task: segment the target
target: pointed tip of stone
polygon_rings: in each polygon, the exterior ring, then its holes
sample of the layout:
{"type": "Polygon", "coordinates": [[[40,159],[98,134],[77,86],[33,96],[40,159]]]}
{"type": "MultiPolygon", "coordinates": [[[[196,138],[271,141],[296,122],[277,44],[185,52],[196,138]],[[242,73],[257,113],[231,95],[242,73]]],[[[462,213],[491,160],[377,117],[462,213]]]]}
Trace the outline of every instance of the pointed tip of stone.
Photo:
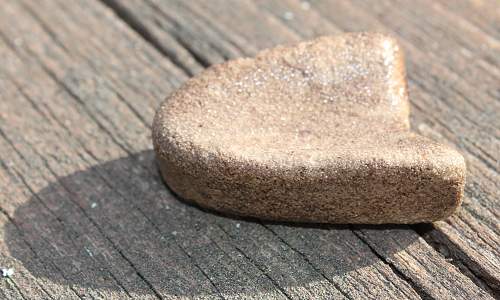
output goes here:
{"type": "Polygon", "coordinates": [[[156,114],[153,126],[153,141],[163,176],[166,182],[179,196],[209,208],[233,214],[275,220],[324,223],[415,223],[439,220],[452,214],[460,204],[465,177],[465,161],[458,152],[409,131],[409,105],[402,52],[395,39],[379,33],[353,33],[332,37],[324,37],[290,47],[282,46],[264,51],[253,58],[238,59],[210,68],[188,82],[164,102],[156,114]]]}

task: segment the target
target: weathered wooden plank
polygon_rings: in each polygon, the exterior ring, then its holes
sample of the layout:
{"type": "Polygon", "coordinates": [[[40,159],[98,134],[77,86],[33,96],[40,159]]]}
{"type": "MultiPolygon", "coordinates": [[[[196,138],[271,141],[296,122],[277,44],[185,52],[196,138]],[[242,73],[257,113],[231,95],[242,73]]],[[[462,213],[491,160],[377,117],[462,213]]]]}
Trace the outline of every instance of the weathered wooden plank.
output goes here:
{"type": "MultiPolygon", "coordinates": [[[[47,299],[52,298],[57,295],[66,299],[80,299],[72,289],[54,284],[52,281],[45,278],[38,278],[27,272],[21,262],[12,258],[10,255],[2,255],[0,264],[14,269],[14,274],[9,286],[11,290],[14,286],[25,298],[30,299],[34,298],[41,299],[47,299]]],[[[53,272],[54,266],[41,263],[38,257],[33,253],[33,249],[27,244],[19,230],[7,216],[7,213],[0,215],[0,220],[2,228],[10,228],[15,231],[18,239],[12,240],[8,247],[5,242],[7,239],[6,232],[3,232],[0,245],[0,253],[9,253],[9,249],[14,249],[21,256],[35,255],[34,259],[28,262],[41,270],[46,270],[46,273],[53,272]]],[[[6,290],[8,285],[2,281],[6,290]]],[[[5,178],[1,178],[7,180],[1,182],[10,182],[5,178]]],[[[9,299],[9,296],[1,299],[9,299]]],[[[1,291],[5,288],[0,288],[1,291]]],[[[8,199],[6,196],[4,199],[8,199]]]]}
{"type": "Polygon", "coordinates": [[[402,274],[410,279],[418,289],[422,289],[432,298],[438,299],[445,298],[454,299],[463,297],[466,298],[473,298],[478,297],[467,287],[467,283],[462,276],[449,276],[456,272],[456,268],[448,263],[444,263],[445,259],[428,244],[424,242],[413,242],[403,251],[396,252],[392,251],[394,247],[398,247],[411,237],[403,230],[380,230],[365,229],[360,230],[361,234],[375,250],[379,254],[384,257],[399,270],[402,274]]]}
{"type": "MultiPolygon", "coordinates": [[[[12,173],[17,183],[15,190],[28,192],[18,197],[7,196],[6,213],[15,223],[6,227],[6,243],[13,256],[24,263],[19,272],[55,281],[56,285],[67,285],[79,296],[118,298],[130,296],[161,296],[167,298],[178,296],[216,297],[287,297],[301,298],[342,295],[331,282],[311,267],[300,273],[281,271],[278,263],[292,264],[298,260],[302,266],[307,262],[298,254],[293,257],[283,255],[283,261],[272,262],[265,254],[266,249],[248,248],[248,252],[259,254],[263,265],[277,267],[271,272],[254,265],[252,258],[242,257],[220,226],[235,226],[236,221],[207,214],[178,202],[168,193],[155,170],[150,151],[147,160],[135,156],[72,174],[94,164],[149,148],[148,130],[141,118],[141,113],[153,113],[144,94],[163,88],[165,95],[172,87],[167,84],[172,74],[182,78],[175,68],[146,46],[115,43],[109,41],[111,36],[122,34],[130,44],[138,38],[113,22],[109,12],[101,8],[81,10],[85,5],[83,1],[73,8],[62,2],[46,2],[40,6],[31,2],[24,2],[25,8],[14,2],[5,7],[2,24],[14,24],[17,18],[24,19],[20,26],[2,26],[2,48],[11,65],[2,70],[4,89],[2,105],[2,151],[10,163],[4,166],[1,174],[12,173]],[[118,81],[120,72],[128,73],[137,72],[150,79],[145,86],[153,85],[152,91],[137,90],[127,77],[118,81]],[[19,238],[18,228],[35,252],[21,255],[10,241],[19,238]],[[49,272],[30,263],[36,259],[55,268],[49,272]],[[95,35],[91,28],[104,21],[103,36],[95,35]],[[61,30],[59,26],[78,16],[80,25],[67,24],[61,30]],[[144,175],[136,177],[135,185],[130,184],[130,172],[144,175]],[[213,218],[222,224],[215,227],[206,221],[213,218]],[[127,65],[117,63],[120,57],[126,58],[127,65]],[[87,41],[84,45],[76,44],[75,40],[87,41]],[[134,113],[134,107],[146,106],[134,113]],[[145,54],[157,59],[148,60],[145,54]],[[125,49],[138,49],[130,52],[125,49]]],[[[370,271],[376,274],[381,270],[385,273],[386,287],[379,289],[389,294],[418,297],[406,283],[393,274],[388,266],[378,260],[379,266],[370,271]]],[[[250,226],[267,233],[271,249],[280,249],[286,245],[260,225],[250,222],[250,226]]],[[[353,282],[344,284],[354,289],[353,282]]],[[[338,281],[345,281],[340,274],[338,281]]]]}
{"type": "Polygon", "coordinates": [[[466,211],[463,211],[459,216],[455,216],[446,222],[440,222],[435,225],[440,230],[432,230],[424,233],[424,237],[432,243],[437,244],[437,248],[447,257],[457,260],[458,265],[467,271],[471,271],[490,286],[495,292],[498,297],[500,289],[498,283],[498,273],[499,257],[496,253],[500,246],[496,239],[497,232],[484,227],[476,218],[466,211]]]}
{"type": "MultiPolygon", "coordinates": [[[[478,298],[487,296],[410,229],[397,229],[384,231],[365,229],[352,231],[348,228],[305,228],[229,219],[200,211],[177,201],[165,189],[156,171],[150,149],[149,122],[158,102],[186,78],[185,73],[194,74],[207,65],[233,57],[254,53],[258,49],[322,33],[324,23],[335,32],[340,30],[321,17],[312,29],[290,31],[288,10],[278,12],[270,7],[263,10],[250,3],[212,4],[172,2],[122,2],[110,5],[176,66],[157,53],[103,7],[82,1],[47,1],[39,2],[7,3],[0,20],[3,43],[0,48],[11,65],[1,70],[2,94],[0,124],[3,135],[0,151],[9,161],[0,172],[12,188],[0,205],[19,228],[7,222],[5,243],[1,253],[18,264],[21,276],[27,276],[24,292],[28,299],[44,293],[40,288],[47,282],[52,286],[46,293],[58,299],[63,291],[72,295],[113,298],[159,296],[163,297],[294,298],[346,297],[353,298],[417,298],[421,296],[478,298]],[[13,241],[19,239],[22,230],[26,244],[32,243],[35,253],[20,254],[20,248],[13,241]],[[387,232],[392,236],[390,246],[385,247],[387,232]],[[406,279],[410,280],[419,295],[411,288],[406,279]]],[[[486,194],[484,217],[494,220],[494,184],[489,192],[482,187],[472,190],[486,194]]],[[[307,9],[299,2],[291,5],[304,13],[304,19],[315,19],[316,10],[307,9]]],[[[491,168],[476,167],[485,179],[495,183],[496,173],[491,168]]],[[[433,125],[450,106],[445,106],[430,118],[416,117],[433,125]]],[[[452,132],[439,134],[453,141],[457,126],[452,132]]],[[[8,285],[9,297],[18,297],[15,288],[8,285]]],[[[491,253],[495,236],[492,232],[487,253],[491,253]]],[[[468,237],[472,253],[477,244],[468,237]]],[[[433,98],[420,96],[429,103],[433,98]]],[[[17,278],[13,278],[14,283],[22,287],[17,278]]],[[[457,242],[461,254],[466,253],[457,242]]]]}
{"type": "Polygon", "coordinates": [[[454,1],[438,0],[434,5],[440,9],[456,15],[478,27],[483,31],[499,41],[500,39],[500,27],[498,21],[500,17],[500,7],[497,0],[458,0],[454,1]]]}
{"type": "MultiPolygon", "coordinates": [[[[9,185],[14,187],[5,198],[6,203],[16,204],[9,215],[13,222],[5,227],[6,235],[4,241],[9,248],[11,255],[24,264],[17,273],[26,273],[63,284],[67,284],[66,288],[75,292],[78,296],[103,297],[112,298],[115,290],[121,291],[120,282],[104,282],[104,278],[110,277],[110,271],[85,272],[92,269],[97,270],[100,263],[85,253],[86,242],[84,237],[98,234],[99,229],[92,225],[77,206],[66,200],[70,198],[60,185],[53,186],[52,191],[48,196],[35,193],[57,179],[57,175],[50,172],[45,160],[37,153],[37,149],[28,146],[18,135],[37,136],[37,140],[32,141],[43,147],[48,143],[55,145],[46,149],[53,152],[46,157],[54,157],[52,153],[57,153],[57,160],[65,162],[66,168],[77,160],[65,155],[59,142],[65,138],[55,134],[51,139],[46,136],[52,126],[41,116],[33,113],[34,107],[21,95],[16,97],[12,94],[7,94],[8,98],[2,98],[2,111],[7,115],[7,120],[2,120],[2,151],[9,163],[7,167],[10,173],[14,173],[15,184],[9,185]],[[12,243],[21,236],[30,246],[32,253],[24,253],[12,243]],[[105,286],[112,290],[96,291],[90,288],[95,282],[99,282],[98,286],[105,286]],[[24,128],[25,133],[19,132],[29,121],[41,124],[30,131],[30,127],[24,128]],[[31,209],[17,217],[16,211],[29,203],[31,209]],[[16,104],[8,106],[4,99],[17,99],[16,104]],[[5,122],[15,122],[18,132],[6,125],[5,122]],[[86,228],[84,233],[72,230],[78,226],[86,228]],[[44,223],[32,222],[36,217],[46,221],[44,223]],[[35,261],[40,262],[45,268],[39,268],[35,261]],[[20,194],[19,190],[28,192],[20,194]],[[72,259],[79,256],[80,260],[72,259]],[[45,136],[39,132],[46,132],[45,136]]],[[[107,258],[118,271],[130,272],[130,266],[115,254],[107,258]]],[[[44,89],[55,94],[61,89],[52,83],[52,90],[47,79],[44,83],[43,76],[36,76],[37,82],[44,85],[44,89]]],[[[96,246],[113,249],[111,245],[99,246],[104,242],[97,238],[96,246]]],[[[27,75],[40,75],[32,69],[27,75]]],[[[134,273],[132,271],[128,278],[133,282],[134,273]]],[[[24,70],[18,64],[17,71],[24,70]]],[[[53,298],[58,298],[61,294],[54,294],[53,298]]],[[[73,168],[84,167],[77,164],[73,168]]],[[[12,62],[15,57],[8,56],[12,62]]],[[[69,100],[66,94],[65,101],[69,100]]]]}
{"type": "MultiPolygon", "coordinates": [[[[286,30],[278,19],[280,16],[285,22],[291,17],[300,16],[301,13],[293,12],[289,9],[281,11],[281,14],[274,12],[277,17],[274,21],[268,21],[270,16],[261,16],[257,13],[253,13],[250,6],[245,7],[232,5],[228,7],[221,9],[222,5],[218,5],[218,3],[211,2],[205,5],[198,3],[185,4],[195,13],[190,15],[188,11],[182,11],[182,6],[175,7],[178,14],[178,20],[174,21],[177,27],[190,27],[185,21],[182,25],[182,20],[200,19],[210,24],[216,32],[221,30],[220,27],[224,27],[234,29],[234,31],[239,30],[237,34],[242,36],[246,41],[239,46],[244,49],[246,44],[256,44],[260,48],[267,47],[273,45],[274,37],[279,37],[283,35],[268,29],[271,28],[280,32],[286,30]],[[263,24],[265,24],[269,34],[264,34],[265,30],[257,28],[263,24]],[[255,20],[255,18],[259,18],[259,22],[247,22],[251,25],[242,22],[242,20],[255,20]],[[240,14],[234,19],[234,13],[229,13],[229,11],[240,14]],[[251,26],[256,26],[258,27],[247,30],[251,26]],[[210,23],[210,19],[218,21],[210,23]],[[213,14],[206,13],[207,11],[213,14]],[[240,30],[238,28],[245,28],[240,30]],[[273,38],[270,37],[271,33],[273,38]]],[[[136,11],[136,19],[145,23],[145,28],[149,28],[153,32],[156,25],[142,16],[140,12],[144,10],[142,7],[139,9],[133,5],[134,9],[130,9],[129,12],[136,11]]],[[[161,3],[153,3],[158,14],[166,14],[167,10],[165,6],[162,7],[161,3]]],[[[296,3],[295,8],[307,11],[310,10],[310,6],[296,3]]],[[[220,38],[231,37],[235,34],[221,34],[220,38]]],[[[210,38],[205,38],[207,44],[214,43],[210,38]]],[[[291,40],[296,40],[296,37],[285,40],[288,42],[291,40]]],[[[268,1],[263,1],[264,5],[270,5],[268,1]]],[[[168,35],[168,32],[162,32],[162,35],[168,35]]],[[[163,20],[167,23],[173,21],[169,20],[163,20]]],[[[329,32],[323,31],[322,35],[329,32]]],[[[158,36],[158,40],[161,40],[161,36],[158,36]]],[[[243,52],[240,54],[247,54],[247,52],[243,52]]],[[[213,36],[213,34],[203,36],[213,36]]],[[[217,62],[217,58],[212,61],[217,62]]],[[[238,41],[231,40],[234,43],[238,41]]],[[[424,54],[419,53],[421,57],[424,54]]],[[[161,26],[164,28],[169,26],[161,26]]],[[[232,30],[224,30],[227,32],[232,30]]],[[[351,21],[356,23],[356,20],[351,21]]],[[[203,29],[207,31],[210,29],[203,29]]],[[[124,9],[122,4],[122,10],[124,9]]]]}
{"type": "MultiPolygon", "coordinates": [[[[95,155],[101,159],[126,155],[126,137],[105,135],[106,130],[113,130],[113,126],[104,121],[115,116],[92,117],[92,110],[107,114],[118,111],[124,119],[118,130],[132,130],[140,134],[128,141],[143,141],[140,147],[149,146],[148,131],[132,114],[108,85],[115,67],[126,68],[123,64],[113,65],[114,56],[121,50],[133,49],[134,35],[129,32],[125,39],[131,44],[121,46],[116,44],[106,49],[83,47],[75,43],[79,38],[90,43],[94,35],[91,30],[85,32],[78,27],[74,27],[74,32],[57,31],[58,18],[81,16],[78,6],[66,11],[50,1],[42,6],[46,11],[35,9],[52,28],[66,49],[62,51],[47,33],[42,30],[18,7],[12,4],[5,9],[7,17],[1,20],[13,24],[16,18],[23,17],[25,27],[16,27],[4,33],[11,42],[20,37],[29,40],[14,42],[15,53],[20,56],[17,60],[13,50],[9,52],[9,61],[14,62],[8,72],[10,78],[21,78],[20,89],[26,91],[27,96],[7,97],[2,101],[5,120],[2,125],[6,138],[11,140],[12,146],[1,149],[13,163],[12,168],[22,168],[18,174],[31,174],[26,182],[36,194],[13,213],[13,218],[20,222],[33,215],[40,217],[41,222],[25,222],[28,238],[32,243],[42,242],[40,237],[48,239],[50,247],[39,247],[38,251],[46,250],[44,258],[65,268],[63,272],[76,287],[80,296],[88,295],[99,298],[122,298],[128,295],[121,293],[121,284],[130,294],[143,297],[162,293],[167,298],[178,289],[175,278],[169,281],[173,285],[162,290],[155,283],[159,281],[164,286],[168,276],[177,276],[176,272],[165,272],[147,269],[154,265],[160,268],[166,264],[142,254],[144,247],[140,242],[161,240],[149,224],[150,230],[137,225],[144,222],[144,216],[137,218],[137,210],[129,208],[124,211],[125,204],[119,202],[106,218],[89,212],[89,200],[121,199],[91,173],[78,177],[82,182],[49,184],[58,177],[89,166],[88,161],[95,162],[95,155]],[[32,206],[39,199],[63,220],[64,228],[46,229],[57,225],[48,211],[32,206]],[[50,113],[56,115],[58,119],[45,119],[37,113],[36,105],[44,101],[50,113]],[[82,148],[83,139],[77,144],[70,135],[86,136],[87,148],[82,148]],[[74,77],[66,77],[68,70],[81,76],[81,82],[73,82],[74,77]],[[86,240],[90,238],[90,251],[97,251],[98,255],[86,255],[84,247],[89,244],[86,240]],[[120,280],[114,285],[104,278],[110,273],[120,280]],[[96,57],[104,61],[97,68],[101,73],[92,69],[96,57]],[[74,245],[65,239],[76,236],[78,244],[74,245]],[[134,263],[145,269],[143,276],[135,267],[134,263]],[[74,83],[73,92],[63,85],[74,83]],[[139,129],[128,125],[134,122],[139,129]],[[36,84],[31,83],[32,78],[36,78],[36,84]],[[35,38],[28,38],[32,31],[35,38]],[[135,232],[141,232],[142,240],[135,232]],[[97,194],[94,189],[101,186],[97,194]],[[42,190],[44,185],[49,185],[47,189],[42,190]],[[113,137],[122,140],[111,141],[113,137]],[[50,25],[50,18],[55,22],[50,25]]],[[[134,51],[125,51],[129,71],[141,71],[144,78],[150,78],[148,84],[153,84],[156,78],[162,78],[162,84],[157,84],[157,88],[169,88],[168,83],[176,68],[169,72],[154,72],[157,66],[170,67],[150,48],[148,53],[157,57],[149,62],[149,67],[145,68],[142,62],[134,58],[134,51]]],[[[179,260],[178,272],[184,271],[188,283],[184,288],[187,293],[203,290],[207,293],[211,292],[203,275],[183,253],[175,253],[185,261],[179,260]]],[[[115,35],[120,33],[118,23],[106,9],[99,8],[108,15],[92,16],[87,9],[83,15],[90,23],[105,19],[109,21],[99,26],[115,28],[115,35]]],[[[146,105],[142,111],[154,111],[153,105],[147,107],[140,92],[134,92],[132,99],[136,99],[136,105],[146,105]]],[[[59,280],[56,276],[33,267],[29,271],[38,276],[59,280]]],[[[144,55],[148,48],[139,44],[138,56],[144,55]]],[[[29,267],[30,257],[19,256],[29,267]]],[[[167,255],[158,255],[156,259],[161,258],[176,259],[167,255]]],[[[71,30],[71,24],[64,28],[71,30]]],[[[18,199],[8,198],[13,202],[18,199]]]]}

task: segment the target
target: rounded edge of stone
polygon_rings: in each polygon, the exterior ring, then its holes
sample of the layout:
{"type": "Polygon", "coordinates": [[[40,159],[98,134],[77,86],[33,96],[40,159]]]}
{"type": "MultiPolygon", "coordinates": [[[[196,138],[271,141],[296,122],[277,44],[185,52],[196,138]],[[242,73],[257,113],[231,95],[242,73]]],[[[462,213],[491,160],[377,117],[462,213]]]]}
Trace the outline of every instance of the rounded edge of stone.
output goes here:
{"type": "Polygon", "coordinates": [[[454,188],[454,193],[450,193],[450,198],[451,196],[449,207],[448,209],[443,211],[442,215],[435,219],[430,221],[436,221],[443,220],[448,218],[460,210],[462,202],[463,202],[467,168],[465,159],[463,155],[455,149],[448,146],[443,146],[447,148],[448,154],[448,160],[449,158],[447,169],[448,174],[447,179],[453,184],[451,184],[454,188]]]}

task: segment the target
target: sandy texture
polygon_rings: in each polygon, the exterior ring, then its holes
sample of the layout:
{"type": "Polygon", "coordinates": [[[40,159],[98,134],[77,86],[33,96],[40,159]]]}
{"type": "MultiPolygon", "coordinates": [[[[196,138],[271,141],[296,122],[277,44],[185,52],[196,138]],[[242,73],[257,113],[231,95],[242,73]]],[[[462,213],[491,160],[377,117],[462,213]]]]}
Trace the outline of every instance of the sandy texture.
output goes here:
{"type": "Polygon", "coordinates": [[[233,214],[276,220],[330,223],[410,223],[434,221],[450,216],[460,204],[464,186],[465,166],[463,157],[454,150],[409,132],[409,106],[402,52],[395,40],[382,34],[357,33],[317,39],[290,47],[279,47],[262,52],[255,58],[239,59],[211,67],[188,82],[164,102],[157,112],[153,126],[153,141],[164,180],[177,194],[202,206],[233,214]]]}

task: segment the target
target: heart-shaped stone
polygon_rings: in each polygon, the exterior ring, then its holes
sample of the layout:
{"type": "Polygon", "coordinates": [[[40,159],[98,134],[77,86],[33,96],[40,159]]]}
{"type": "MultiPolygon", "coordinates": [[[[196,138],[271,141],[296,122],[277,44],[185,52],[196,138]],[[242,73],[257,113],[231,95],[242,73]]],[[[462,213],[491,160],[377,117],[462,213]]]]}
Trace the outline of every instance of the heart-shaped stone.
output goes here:
{"type": "Polygon", "coordinates": [[[465,173],[464,159],[458,152],[409,131],[409,105],[402,52],[394,39],[378,33],[354,33],[331,37],[324,37],[290,47],[279,47],[261,52],[254,58],[242,58],[211,67],[188,82],[163,103],[156,114],[153,126],[153,141],[162,174],[169,187],[182,198],[221,212],[272,220],[329,223],[410,223],[433,221],[447,217],[455,211],[461,202],[465,173]]]}

